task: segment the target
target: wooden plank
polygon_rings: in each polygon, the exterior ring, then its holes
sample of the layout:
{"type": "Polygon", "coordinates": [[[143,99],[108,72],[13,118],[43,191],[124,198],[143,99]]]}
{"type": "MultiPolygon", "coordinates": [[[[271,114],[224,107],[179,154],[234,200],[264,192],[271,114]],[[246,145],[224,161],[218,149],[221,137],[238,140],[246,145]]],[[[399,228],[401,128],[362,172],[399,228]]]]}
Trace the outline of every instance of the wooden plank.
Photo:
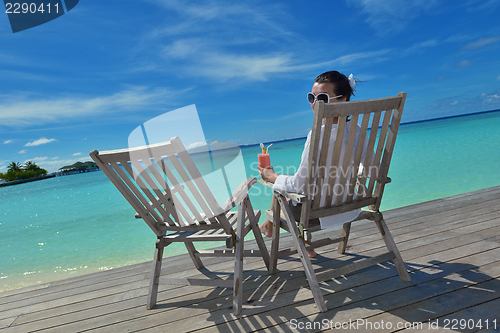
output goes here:
{"type": "MultiPolygon", "coordinates": [[[[207,216],[211,214],[210,210],[206,207],[205,202],[208,204],[214,215],[222,214],[222,210],[212,193],[195,164],[191,158],[183,144],[179,138],[175,137],[170,140],[175,148],[176,152],[182,161],[190,175],[188,185],[192,184],[191,180],[195,183],[199,190],[199,192],[192,186],[191,191],[207,216]]],[[[183,173],[178,169],[177,171],[182,175],[183,173]]]]}
{"type": "Polygon", "coordinates": [[[355,101],[351,101],[348,103],[333,103],[325,104],[325,108],[324,115],[326,117],[343,116],[347,116],[357,114],[363,114],[372,112],[377,111],[382,111],[396,108],[400,107],[401,103],[401,96],[397,96],[389,97],[365,100],[355,101]]]}
{"type": "MultiPolygon", "coordinates": [[[[387,311],[383,307],[393,306],[397,308],[404,304],[404,300],[398,296],[409,299],[410,304],[420,297],[426,298],[435,296],[435,292],[439,290],[445,293],[449,290],[459,289],[470,281],[460,280],[460,276],[470,269],[467,265],[459,266],[447,265],[443,263],[443,272],[437,274],[432,270],[428,270],[428,274],[421,274],[417,284],[412,287],[401,288],[404,283],[398,281],[399,277],[383,280],[375,285],[369,284],[358,287],[354,290],[350,288],[338,291],[338,285],[330,284],[328,285],[336,291],[332,294],[325,296],[330,305],[332,301],[335,306],[329,305],[331,311],[324,313],[319,313],[310,304],[296,301],[299,293],[281,295],[281,298],[288,298],[288,302],[293,302],[292,306],[279,307],[265,317],[268,321],[264,327],[256,313],[250,315],[243,321],[223,323],[217,326],[218,332],[228,332],[232,330],[249,331],[265,327],[270,328],[274,331],[282,331],[275,324],[280,322],[284,330],[290,329],[289,325],[290,319],[299,319],[320,321],[324,319],[342,322],[350,319],[365,318],[387,311]],[[421,293],[426,289],[418,287],[425,283],[430,286],[426,294],[421,293]],[[459,279],[458,283],[448,283],[453,282],[455,278],[459,279]],[[448,279],[442,279],[449,276],[454,276],[448,279]],[[362,294],[362,298],[355,297],[362,294]],[[412,288],[414,291],[409,295],[412,288]],[[295,298],[295,301],[289,298],[295,298]]],[[[489,265],[489,268],[494,269],[498,272],[500,265],[496,262],[489,265]]],[[[211,328],[207,328],[198,332],[209,332],[211,328]]]]}
{"type": "Polygon", "coordinates": [[[232,288],[233,286],[233,279],[228,280],[214,279],[205,279],[183,278],[184,279],[176,278],[160,278],[160,283],[170,285],[186,285],[215,287],[232,288]]]}
{"type": "Polygon", "coordinates": [[[493,299],[495,300],[482,303],[478,305],[466,308],[447,316],[441,317],[426,324],[431,327],[433,332],[443,333],[444,332],[450,332],[452,327],[456,325],[460,332],[475,331],[479,329],[478,333],[494,332],[498,332],[500,328],[500,298],[493,299]]]}
{"type": "Polygon", "coordinates": [[[284,211],[286,220],[293,240],[294,240],[296,248],[299,250],[299,255],[302,262],[307,279],[316,304],[319,310],[323,312],[327,310],[326,305],[323,298],[322,293],[315,275],[315,273],[310,260],[308,256],[302,239],[299,238],[297,226],[290,208],[286,202],[283,197],[279,197],[280,205],[284,211]]]}
{"type": "Polygon", "coordinates": [[[0,329],[8,328],[8,327],[12,325],[12,323],[18,318],[16,315],[15,317],[11,317],[2,319],[0,319],[0,329]]]}
{"type": "MultiPolygon", "coordinates": [[[[46,284],[44,289],[29,289],[24,296],[31,295],[32,301],[38,301],[37,292],[46,293],[49,304],[42,299],[26,308],[20,307],[23,312],[6,332],[23,332],[36,329],[61,332],[99,327],[104,331],[122,331],[129,328],[158,330],[166,328],[178,329],[200,327],[208,331],[224,331],[224,327],[230,327],[235,330],[244,324],[257,329],[265,327],[277,331],[279,315],[288,306],[288,314],[304,313],[302,304],[314,318],[318,318],[318,310],[312,307],[309,289],[299,289],[304,283],[304,274],[300,269],[300,263],[297,259],[281,262],[275,280],[270,279],[260,258],[249,258],[249,264],[245,261],[245,269],[258,270],[244,273],[245,278],[252,280],[245,284],[246,295],[255,301],[244,305],[244,311],[258,309],[237,321],[228,320],[230,292],[201,287],[160,288],[159,299],[162,306],[157,310],[145,311],[145,288],[147,281],[143,272],[140,286],[130,288],[135,282],[121,285],[122,291],[111,292],[114,287],[102,288],[82,302],[82,297],[88,295],[95,280],[85,282],[85,278],[68,280],[87,285],[89,289],[71,290],[71,282],[54,283],[55,288],[67,288],[60,293],[50,294],[51,284],[46,284]],[[45,311],[44,306],[51,307],[45,311]]],[[[484,266],[500,257],[495,248],[499,231],[494,208],[498,206],[498,189],[478,191],[469,198],[464,195],[458,196],[456,201],[440,199],[429,203],[395,210],[384,214],[403,256],[411,259],[414,281],[421,283],[415,274],[420,271],[425,272],[424,276],[438,279],[443,277],[440,267],[448,267],[445,273],[454,267],[484,266]],[[443,235],[443,241],[436,243],[439,235],[443,235]],[[476,204],[487,199],[488,203],[476,204]],[[431,207],[430,212],[424,207],[431,207]],[[427,231],[431,236],[425,237],[427,231]]],[[[353,292],[348,289],[371,282],[373,290],[386,278],[399,279],[391,265],[387,264],[386,269],[376,268],[351,275],[347,278],[331,282],[328,286],[337,297],[329,299],[335,302],[343,296],[338,291],[346,290],[346,296],[353,292]]],[[[375,230],[372,222],[353,224],[351,245],[360,250],[355,252],[368,255],[380,248],[378,240],[369,235],[375,230]]],[[[335,251],[333,245],[312,262],[314,267],[330,267],[352,259],[353,253],[328,262],[325,256],[335,251]]],[[[367,311],[369,317],[373,315],[372,309],[358,305],[346,310],[346,316],[352,316],[360,311],[367,311]]],[[[109,272],[92,275],[103,283],[105,279],[98,276],[115,276],[114,281],[120,281],[120,274],[109,272]]],[[[224,258],[212,258],[216,269],[227,271],[228,263],[217,260],[224,258]]],[[[121,269],[120,273],[137,272],[130,279],[138,277],[141,264],[131,269],[121,269]]],[[[355,292],[369,303],[368,294],[364,294],[359,288],[355,292]]],[[[164,262],[175,263],[177,259],[165,258],[164,262]]],[[[282,243],[290,242],[290,237],[282,237],[282,243]]],[[[186,275],[191,271],[179,265],[186,275]]],[[[332,318],[330,311],[325,314],[332,318]]]]}
{"type": "MultiPolygon", "coordinates": [[[[155,170],[157,175],[159,173],[149,160],[143,162],[146,166],[145,170],[138,161],[130,161],[139,174],[135,176],[135,180],[142,188],[146,194],[150,194],[150,193],[142,179],[144,179],[149,187],[156,195],[149,199],[151,200],[148,210],[155,211],[151,206],[155,207],[162,217],[164,222],[171,226],[175,226],[176,225],[169,215],[172,214],[175,218],[177,215],[175,209],[172,204],[168,199],[171,199],[171,196],[167,198],[163,192],[163,190],[170,192],[169,187],[161,175],[155,176],[154,172],[155,170]],[[150,170],[160,185],[160,188],[151,177],[147,170],[150,170]],[[152,168],[148,167],[149,164],[152,168]]],[[[125,168],[132,178],[134,176],[134,172],[131,166],[126,163],[125,168]]]]}
{"type": "Polygon", "coordinates": [[[272,241],[270,251],[270,265],[269,270],[270,274],[275,274],[277,267],[278,255],[280,240],[281,213],[281,206],[278,193],[273,193],[272,205],[273,207],[273,215],[271,220],[273,224],[272,237],[272,241]]]}
{"type": "MultiPolygon", "coordinates": [[[[330,140],[333,123],[333,118],[327,118],[323,121],[324,125],[321,129],[320,137],[321,143],[317,168],[314,191],[315,197],[312,203],[312,208],[317,209],[320,205],[321,195],[317,195],[323,187],[326,169],[326,165],[329,152],[330,148],[330,140]]],[[[326,174],[330,174],[330,170],[329,172],[326,174]]]]}
{"type": "MultiPolygon", "coordinates": [[[[415,314],[426,316],[432,315],[434,309],[423,307],[420,303],[414,302],[424,298],[424,302],[430,299],[443,301],[440,297],[446,297],[450,292],[466,289],[468,285],[480,285],[484,282],[487,283],[498,280],[488,280],[488,275],[484,277],[480,277],[475,280],[471,277],[477,277],[478,272],[472,269],[466,264],[461,267],[458,272],[454,272],[458,266],[452,267],[444,265],[445,274],[436,274],[431,270],[427,270],[426,274],[421,274],[418,284],[411,287],[397,290],[390,293],[385,293],[375,297],[368,297],[364,300],[356,300],[352,303],[345,302],[338,307],[335,312],[330,311],[328,314],[313,314],[298,319],[308,322],[317,321],[321,321],[325,319],[341,323],[345,321],[362,319],[380,323],[382,320],[396,324],[397,320],[402,317],[394,314],[405,304],[410,304],[408,307],[408,315],[415,314]]],[[[484,266],[484,272],[498,277],[500,266],[497,261],[488,265],[484,266]]],[[[371,332],[370,328],[362,327],[358,330],[365,332],[371,332]]],[[[361,293],[364,286],[352,291],[357,294],[361,293]]],[[[446,302],[457,308],[459,303],[453,302],[446,302]]],[[[387,279],[385,285],[389,285],[395,282],[387,279]]],[[[418,319],[408,318],[412,321],[422,321],[418,319]]],[[[436,304],[437,307],[443,308],[442,304],[436,304]]],[[[382,285],[378,284],[378,288],[386,288],[382,285]]],[[[343,295],[336,295],[343,300],[343,295]]],[[[310,330],[313,332],[318,330],[310,330]]],[[[369,289],[368,292],[373,290],[369,289]]],[[[405,321],[400,319],[401,322],[405,321]]]]}
{"type": "MultiPolygon", "coordinates": [[[[201,250],[196,252],[196,257],[230,257],[234,258],[234,251],[232,250],[201,250]]],[[[243,252],[243,256],[246,257],[261,257],[261,254],[259,250],[244,250],[243,252]]]]}
{"type": "Polygon", "coordinates": [[[374,149],[381,117],[382,111],[374,112],[372,123],[372,127],[370,131],[370,135],[368,139],[368,144],[364,162],[363,163],[365,168],[362,176],[359,180],[358,199],[359,200],[365,197],[373,195],[372,193],[368,193],[366,183],[368,177],[373,177],[370,175],[373,165],[373,161],[375,160],[374,149]],[[363,192],[360,191],[363,190],[363,192]]]}
{"type": "MultiPolygon", "coordinates": [[[[486,272],[492,265],[483,267],[477,272],[468,270],[459,274],[452,274],[429,285],[430,292],[422,290],[423,293],[427,292],[428,298],[410,305],[391,310],[369,318],[371,322],[391,322],[395,323],[399,322],[414,323],[421,322],[423,328],[430,328],[434,331],[433,327],[439,327],[439,321],[443,324],[445,319],[466,319],[455,312],[458,309],[466,309],[492,301],[500,300],[500,296],[496,292],[500,286],[500,282],[497,274],[492,280],[490,275],[486,272]],[[476,276],[483,274],[487,276],[476,276]],[[432,291],[437,291],[432,295],[432,291]],[[432,323],[431,327],[428,326],[432,323]]],[[[377,329],[365,329],[364,332],[380,332],[383,330],[377,329]]],[[[475,330],[459,330],[462,331],[477,331],[475,330]]],[[[499,267],[498,263],[494,263],[495,266],[499,267]]],[[[482,319],[488,319],[486,316],[482,319]]]]}
{"type": "Polygon", "coordinates": [[[334,270],[321,273],[317,274],[317,278],[320,282],[328,280],[339,277],[358,270],[393,259],[395,255],[391,252],[389,252],[384,254],[361,260],[338,268],[334,270]]]}
{"type": "MultiPolygon", "coordinates": [[[[345,131],[346,123],[346,117],[342,117],[338,119],[337,130],[337,134],[334,145],[332,158],[332,162],[331,162],[333,166],[337,166],[340,164],[342,148],[344,140],[345,131]]],[[[328,182],[328,188],[329,190],[326,195],[325,199],[327,203],[331,203],[333,198],[333,191],[336,180],[336,177],[332,177],[334,175],[330,175],[328,182]]],[[[338,174],[339,170],[337,169],[335,173],[335,176],[338,174]]],[[[314,207],[315,209],[319,209],[319,205],[314,207]]],[[[340,170],[341,173],[344,170],[340,170]]]]}
{"type": "Polygon", "coordinates": [[[364,150],[365,148],[365,142],[368,144],[365,140],[368,129],[369,120],[370,118],[370,114],[363,116],[356,147],[354,157],[352,174],[349,180],[349,187],[348,192],[347,190],[348,195],[346,199],[346,203],[352,202],[356,188],[356,184],[358,177],[360,163],[364,162],[361,161],[363,154],[368,153],[364,150]]]}
{"type": "MultiPolygon", "coordinates": [[[[290,302],[289,298],[288,300],[283,300],[284,304],[289,304],[290,302]]],[[[280,300],[279,301],[281,305],[282,300],[278,298],[276,298],[276,301],[280,300]]],[[[163,326],[162,329],[168,329],[168,324],[167,326],[163,326]]],[[[287,312],[289,313],[293,313],[293,309],[291,312],[290,308],[287,312]]],[[[203,322],[203,320],[201,320],[203,317],[199,318],[198,318],[201,322],[202,324],[203,322]]],[[[312,309],[312,311],[317,313],[317,310],[312,309]]],[[[394,282],[391,282],[390,285],[394,285],[394,282]]],[[[273,314],[273,318],[276,313],[275,311],[273,314]]],[[[456,251],[451,251],[452,253],[456,253],[456,251]]],[[[212,314],[211,312],[211,316],[214,316],[213,312],[212,314]]],[[[193,328],[189,326],[190,328],[195,329],[193,328]]],[[[295,295],[295,291],[293,294],[295,295]]],[[[372,274],[374,273],[369,272],[372,274]]],[[[296,303],[291,302],[294,304],[296,303]]],[[[468,247],[465,248],[468,249],[468,247]]],[[[149,320],[152,318],[148,319],[149,320]]],[[[253,302],[252,304],[254,304],[253,302]]],[[[182,327],[184,327],[183,325],[182,327]]],[[[220,328],[219,326],[218,328],[220,328]]]]}
{"type": "MultiPolygon", "coordinates": [[[[381,159],[387,137],[387,133],[389,129],[389,124],[391,117],[392,112],[386,111],[383,119],[382,126],[379,133],[377,145],[375,152],[374,162],[370,165],[376,167],[377,174],[375,175],[370,174],[370,181],[368,187],[367,193],[372,194],[374,190],[375,181],[378,180],[380,171],[381,163],[381,159]]],[[[373,132],[373,126],[372,129],[373,132]]]]}
{"type": "MultiPolygon", "coordinates": [[[[320,102],[321,103],[316,103],[315,107],[310,139],[310,145],[307,164],[307,172],[304,189],[305,200],[310,203],[315,193],[314,184],[315,184],[314,180],[316,175],[317,167],[319,159],[319,148],[321,132],[322,122],[325,104],[320,102]]],[[[337,134],[341,130],[342,120],[338,125],[337,134]]]]}
{"type": "MultiPolygon", "coordinates": [[[[338,164],[337,166],[340,170],[340,177],[336,177],[342,189],[341,194],[336,196],[335,205],[337,206],[344,202],[344,198],[346,189],[348,189],[346,180],[350,177],[349,173],[353,173],[353,167],[357,173],[358,167],[351,165],[351,160],[356,136],[356,132],[358,117],[355,115],[353,115],[353,119],[350,123],[347,142],[343,156],[343,165],[338,164]]],[[[331,202],[327,202],[324,206],[332,206],[331,202]]],[[[334,188],[331,188],[330,191],[334,191],[334,188]]]]}
{"type": "MultiPolygon", "coordinates": [[[[269,252],[263,239],[263,237],[258,225],[259,220],[261,212],[260,211],[254,211],[249,197],[248,196],[244,199],[246,210],[247,208],[247,214],[249,219],[249,223],[253,233],[255,241],[259,250],[258,251],[264,262],[269,272],[270,270],[270,257],[269,252]]],[[[245,249],[244,254],[246,250],[245,249]]]]}

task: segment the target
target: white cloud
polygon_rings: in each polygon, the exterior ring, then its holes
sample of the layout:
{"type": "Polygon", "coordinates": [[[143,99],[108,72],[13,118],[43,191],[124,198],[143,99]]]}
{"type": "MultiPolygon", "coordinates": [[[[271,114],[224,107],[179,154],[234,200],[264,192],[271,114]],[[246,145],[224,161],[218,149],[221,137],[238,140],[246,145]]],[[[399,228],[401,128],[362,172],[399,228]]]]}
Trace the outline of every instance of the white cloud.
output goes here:
{"type": "Polygon", "coordinates": [[[264,122],[277,123],[281,122],[288,119],[298,117],[305,117],[310,116],[312,120],[312,116],[313,112],[312,109],[307,109],[309,110],[301,111],[292,114],[288,114],[278,118],[255,119],[248,120],[248,121],[264,123],[264,122]]]}
{"type": "Polygon", "coordinates": [[[438,45],[438,41],[434,39],[430,40],[429,40],[422,42],[417,43],[413,45],[405,51],[404,52],[405,55],[411,54],[417,52],[423,51],[424,49],[438,45]]]}
{"type": "Polygon", "coordinates": [[[57,141],[56,139],[52,138],[53,139],[48,139],[44,137],[41,138],[33,141],[26,144],[25,145],[26,147],[42,145],[42,144],[46,144],[52,142],[57,141]]]}
{"type": "Polygon", "coordinates": [[[0,124],[10,126],[22,127],[37,124],[60,122],[71,118],[86,117],[93,117],[103,114],[110,114],[131,111],[142,110],[146,107],[161,105],[164,107],[173,96],[180,93],[182,91],[173,91],[163,88],[157,88],[153,90],[149,90],[145,87],[132,87],[132,88],[107,96],[91,97],[76,95],[61,97],[54,97],[49,99],[44,97],[37,98],[28,93],[22,94],[18,94],[0,95],[0,108],[2,111],[0,114],[0,124]]]}
{"type": "MultiPolygon", "coordinates": [[[[291,50],[303,42],[289,27],[297,27],[297,19],[290,17],[288,7],[270,2],[261,2],[250,5],[243,2],[223,2],[213,0],[197,1],[159,0],[149,1],[166,8],[169,18],[165,25],[156,29],[143,39],[143,47],[151,49],[158,48],[158,55],[162,58],[157,61],[157,66],[163,70],[204,77],[218,81],[225,81],[236,78],[243,78],[250,81],[266,81],[271,74],[287,72],[296,67],[295,64],[304,63],[293,57],[291,50]],[[274,52],[260,52],[261,50],[271,48],[274,52]],[[238,52],[233,50],[243,50],[238,52]]],[[[146,71],[151,67],[140,65],[146,71]]]]}
{"type": "MultiPolygon", "coordinates": [[[[163,48],[162,53],[163,57],[169,61],[174,61],[175,64],[191,74],[207,77],[219,81],[224,81],[228,79],[240,77],[255,81],[265,81],[268,74],[287,71],[291,63],[291,55],[281,52],[277,52],[273,54],[253,54],[249,52],[243,54],[239,54],[226,50],[225,45],[217,45],[218,43],[212,43],[210,38],[204,39],[180,39],[163,48]]],[[[231,44],[227,40],[226,45],[231,44]]]]}
{"type": "Polygon", "coordinates": [[[267,55],[257,56],[220,54],[214,53],[204,59],[205,64],[198,68],[199,72],[205,76],[223,80],[240,77],[257,81],[263,81],[267,80],[267,75],[275,73],[281,73],[289,71],[292,67],[290,57],[286,55],[267,55]]]}
{"type": "Polygon", "coordinates": [[[224,142],[214,141],[207,144],[207,142],[198,142],[190,144],[187,148],[188,149],[190,153],[207,152],[209,148],[211,151],[227,149],[239,148],[235,143],[231,142],[224,142]]]}
{"type": "Polygon", "coordinates": [[[343,66],[363,60],[368,60],[372,63],[385,60],[384,56],[391,51],[387,49],[371,52],[363,52],[348,54],[327,61],[310,63],[296,57],[291,53],[251,54],[232,54],[225,51],[216,49],[204,41],[199,40],[193,41],[189,40],[179,40],[170,45],[163,48],[163,54],[166,59],[172,60],[173,58],[184,60],[182,63],[178,63],[176,67],[181,69],[191,75],[201,76],[218,81],[225,81],[237,78],[241,78],[252,81],[267,81],[269,77],[281,73],[287,73],[333,66],[343,66]],[[203,49],[204,57],[199,56],[203,49]]]}
{"type": "Polygon", "coordinates": [[[47,170],[50,173],[58,171],[59,169],[60,168],[64,166],[73,164],[79,161],[78,159],[59,159],[56,157],[54,158],[46,156],[38,156],[40,157],[31,158],[24,161],[23,164],[27,162],[27,161],[31,161],[35,163],[40,167],[47,170]]]}
{"type": "Polygon", "coordinates": [[[491,12],[495,12],[494,11],[500,4],[498,0],[470,0],[465,4],[467,5],[467,9],[472,12],[477,11],[482,11],[487,10],[491,12]]]}
{"type": "Polygon", "coordinates": [[[433,8],[437,3],[437,0],[349,0],[349,2],[363,8],[362,10],[367,16],[366,21],[378,32],[384,34],[401,30],[412,20],[416,18],[422,13],[426,12],[433,8]]]}
{"type": "Polygon", "coordinates": [[[17,153],[19,154],[24,154],[28,151],[24,150],[22,150],[17,153]]]}
{"type": "Polygon", "coordinates": [[[486,46],[490,44],[496,43],[500,41],[500,36],[491,36],[493,37],[481,38],[478,40],[470,43],[466,45],[461,49],[463,50],[468,50],[480,48],[486,46]]]}
{"type": "Polygon", "coordinates": [[[180,39],[163,48],[162,54],[167,61],[181,60],[175,66],[192,75],[201,76],[220,81],[224,81],[235,78],[243,78],[254,81],[266,81],[268,75],[290,71],[293,66],[293,61],[290,54],[277,53],[271,54],[235,54],[218,48],[210,43],[209,40],[198,39],[194,40],[190,39],[180,39]],[[199,53],[203,54],[202,58],[199,53]]]}
{"type": "Polygon", "coordinates": [[[142,48],[156,49],[160,58],[153,67],[140,65],[146,70],[150,68],[190,76],[207,78],[218,82],[243,83],[255,81],[264,81],[296,72],[347,64],[362,60],[373,62],[383,60],[381,56],[389,51],[361,52],[349,54],[339,52],[342,56],[336,56],[331,49],[323,50],[325,44],[306,37],[299,30],[301,22],[297,22],[296,17],[291,17],[288,5],[273,4],[272,2],[262,2],[249,5],[243,2],[223,2],[212,0],[191,1],[165,0],[148,0],[153,3],[166,8],[165,12],[168,17],[164,26],[158,28],[143,38],[142,48]],[[325,54],[323,63],[317,58],[317,54],[325,54]],[[318,50],[314,53],[307,51],[312,49],[318,50]],[[224,30],[220,27],[231,27],[224,30]]]}
{"type": "Polygon", "coordinates": [[[2,143],[7,144],[14,142],[14,140],[10,139],[8,140],[6,140],[2,143]]]}
{"type": "Polygon", "coordinates": [[[77,153],[72,154],[72,156],[78,156],[82,154],[79,152],[77,153]]]}
{"type": "Polygon", "coordinates": [[[469,66],[473,64],[471,61],[467,60],[463,60],[459,62],[454,65],[455,68],[464,68],[469,66]]]}
{"type": "Polygon", "coordinates": [[[20,71],[4,70],[0,70],[0,75],[4,80],[9,79],[23,80],[30,81],[52,82],[54,81],[53,79],[45,75],[38,75],[30,73],[27,73],[20,71]]]}
{"type": "Polygon", "coordinates": [[[292,34],[283,25],[278,22],[289,19],[287,12],[281,5],[270,2],[250,5],[243,2],[223,2],[210,0],[204,1],[152,0],[148,0],[168,9],[168,13],[175,13],[169,17],[168,24],[152,31],[149,37],[154,38],[166,36],[193,34],[207,34],[214,33],[218,36],[224,35],[224,38],[214,39],[213,41],[229,40],[244,43],[252,42],[257,38],[268,39],[277,36],[288,36],[292,34]],[[232,28],[221,32],[220,25],[231,27],[232,28]]]}
{"type": "Polygon", "coordinates": [[[191,143],[187,148],[188,149],[199,148],[197,147],[205,146],[206,144],[206,142],[193,142],[195,143],[191,143]]]}
{"type": "Polygon", "coordinates": [[[49,159],[48,158],[47,156],[42,156],[44,157],[37,157],[26,160],[23,162],[26,163],[28,161],[32,161],[36,163],[40,163],[44,162],[49,159]]]}
{"type": "Polygon", "coordinates": [[[390,52],[389,48],[384,50],[369,52],[364,52],[349,54],[337,58],[331,61],[324,62],[318,65],[320,66],[331,65],[340,65],[344,66],[350,64],[354,62],[358,62],[361,60],[369,60],[371,63],[380,61],[385,59],[383,56],[390,52]]]}
{"type": "Polygon", "coordinates": [[[180,39],[175,41],[170,45],[164,47],[163,50],[165,56],[176,58],[182,58],[196,54],[201,48],[205,48],[205,46],[202,39],[180,39]]]}
{"type": "Polygon", "coordinates": [[[500,89],[498,89],[491,93],[483,93],[478,96],[469,98],[458,99],[454,97],[438,100],[437,103],[428,107],[433,109],[442,110],[452,111],[453,114],[472,113],[470,112],[488,111],[498,109],[500,109],[500,89]]]}

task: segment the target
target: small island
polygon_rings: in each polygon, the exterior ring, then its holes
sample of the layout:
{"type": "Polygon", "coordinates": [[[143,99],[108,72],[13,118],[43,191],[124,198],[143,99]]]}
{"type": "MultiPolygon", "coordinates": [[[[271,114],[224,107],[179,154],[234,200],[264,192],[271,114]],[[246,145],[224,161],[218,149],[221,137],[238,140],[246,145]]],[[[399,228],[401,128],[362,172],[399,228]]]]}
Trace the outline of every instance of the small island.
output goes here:
{"type": "Polygon", "coordinates": [[[94,171],[98,171],[100,170],[94,162],[77,162],[73,165],[65,166],[59,169],[59,172],[48,174],[47,170],[41,168],[31,161],[29,161],[22,165],[18,162],[13,162],[9,165],[6,173],[0,173],[0,187],[24,183],[34,181],[60,176],[94,171]]]}
{"type": "Polygon", "coordinates": [[[48,174],[47,170],[41,168],[32,161],[27,161],[23,166],[18,162],[13,162],[9,165],[6,173],[0,173],[0,180],[4,180],[4,182],[0,182],[0,186],[5,186],[28,182],[38,180],[54,177],[56,175],[46,175],[48,174]]]}

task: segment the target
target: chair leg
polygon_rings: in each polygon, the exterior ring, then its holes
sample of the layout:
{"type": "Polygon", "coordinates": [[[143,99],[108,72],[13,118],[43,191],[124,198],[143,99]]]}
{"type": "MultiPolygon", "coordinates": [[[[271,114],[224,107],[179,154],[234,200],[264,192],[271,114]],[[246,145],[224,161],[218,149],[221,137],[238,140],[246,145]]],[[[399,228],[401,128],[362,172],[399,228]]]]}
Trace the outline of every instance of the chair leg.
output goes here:
{"type": "Polygon", "coordinates": [[[262,237],[262,235],[258,226],[258,222],[253,210],[249,197],[245,199],[247,209],[246,211],[249,218],[250,224],[257,244],[259,248],[260,253],[263,259],[269,272],[270,266],[270,260],[269,253],[262,237]]]}
{"type": "Polygon", "coordinates": [[[200,271],[203,267],[204,269],[204,265],[199,257],[198,257],[194,254],[197,252],[192,242],[186,242],[184,243],[196,268],[200,271]]]}
{"type": "Polygon", "coordinates": [[[149,290],[147,304],[147,310],[154,308],[156,305],[157,299],[157,295],[159,284],[159,279],[161,271],[162,259],[163,257],[164,247],[159,245],[159,241],[158,239],[154,255],[152,277],[151,275],[149,290]]]}
{"type": "Polygon", "coordinates": [[[236,235],[235,250],[234,249],[235,257],[235,263],[233,281],[233,315],[238,316],[241,312],[242,308],[243,296],[243,264],[244,242],[244,230],[245,214],[246,202],[239,203],[238,212],[238,218],[236,235]]]}
{"type": "Polygon", "coordinates": [[[395,242],[381,214],[380,213],[381,218],[380,221],[375,220],[377,225],[388,250],[394,254],[394,258],[393,261],[395,265],[397,271],[400,277],[400,279],[406,282],[411,282],[411,278],[409,275],[408,271],[402,258],[395,242]]]}
{"type": "Polygon", "coordinates": [[[273,225],[272,238],[271,248],[270,261],[270,266],[269,270],[270,274],[275,274],[277,269],[277,263],[279,248],[279,240],[281,224],[280,215],[281,208],[280,207],[280,202],[278,198],[277,194],[273,194],[273,222],[272,220],[273,225]]]}
{"type": "Polygon", "coordinates": [[[343,240],[339,243],[338,248],[337,250],[338,254],[344,254],[346,250],[351,227],[351,222],[349,222],[343,224],[343,229],[342,234],[343,240]]]}
{"type": "Polygon", "coordinates": [[[299,238],[299,234],[297,226],[290,208],[280,196],[279,201],[282,208],[284,212],[286,221],[290,230],[292,237],[301,259],[308,282],[316,304],[318,308],[321,312],[326,312],[327,310],[326,304],[324,299],[316,276],[311,262],[309,258],[303,241],[299,238]]]}

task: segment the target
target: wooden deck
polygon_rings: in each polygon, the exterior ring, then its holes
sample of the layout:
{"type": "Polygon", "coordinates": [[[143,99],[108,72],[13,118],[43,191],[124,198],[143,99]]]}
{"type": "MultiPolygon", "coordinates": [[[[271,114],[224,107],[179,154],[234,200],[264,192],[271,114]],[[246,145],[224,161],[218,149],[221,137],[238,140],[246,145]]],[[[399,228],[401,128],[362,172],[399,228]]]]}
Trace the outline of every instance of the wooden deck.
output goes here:
{"type": "MultiPolygon", "coordinates": [[[[500,186],[387,211],[384,216],[411,273],[412,283],[401,282],[391,262],[321,284],[329,311],[325,313],[318,313],[299,261],[296,255],[278,262],[278,274],[269,276],[260,258],[245,259],[244,305],[241,319],[233,317],[230,312],[232,304],[231,290],[220,288],[172,286],[160,284],[157,309],[145,310],[151,264],[145,263],[7,292],[0,294],[0,333],[23,332],[79,332],[88,331],[111,332],[247,332],[253,331],[286,332],[325,331],[345,323],[341,331],[384,332],[404,331],[405,324],[414,326],[407,331],[436,332],[498,332],[500,326],[500,186]],[[474,329],[460,328],[464,321],[451,328],[454,322],[462,319],[471,327],[474,323],[474,329]]],[[[335,246],[325,248],[313,262],[317,271],[325,271],[337,266],[340,262],[355,261],[365,256],[382,253],[383,242],[377,234],[375,225],[368,220],[353,224],[347,255],[337,255],[335,246]]],[[[163,273],[172,277],[203,276],[195,269],[187,254],[164,259],[163,273]]],[[[231,272],[234,261],[221,258],[205,258],[204,262],[212,272],[231,272]]],[[[256,248],[254,241],[246,241],[246,249],[256,248]]]]}

